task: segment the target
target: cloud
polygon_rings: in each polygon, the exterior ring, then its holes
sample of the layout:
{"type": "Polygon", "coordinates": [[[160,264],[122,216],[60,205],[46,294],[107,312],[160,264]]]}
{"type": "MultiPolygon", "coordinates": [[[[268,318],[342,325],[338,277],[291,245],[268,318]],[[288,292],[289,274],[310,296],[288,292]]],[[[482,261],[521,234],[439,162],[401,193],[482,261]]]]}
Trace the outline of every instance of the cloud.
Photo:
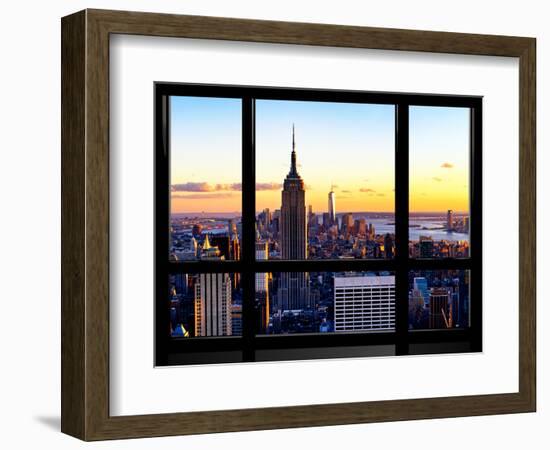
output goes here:
{"type": "MultiPolygon", "coordinates": [[[[172,192],[189,192],[204,193],[226,191],[242,191],[242,183],[235,183],[217,184],[213,185],[206,182],[188,182],[186,183],[174,184],[170,187],[172,192]]],[[[281,183],[256,183],[256,189],[260,191],[277,190],[281,188],[281,183]]]]}
{"type": "Polygon", "coordinates": [[[438,177],[432,177],[433,180],[437,182],[439,182],[443,181],[442,178],[438,177]]]}
{"type": "Polygon", "coordinates": [[[230,192],[210,192],[205,193],[181,194],[172,194],[171,199],[195,200],[216,199],[229,198],[234,196],[234,194],[230,192]]]}
{"type": "Polygon", "coordinates": [[[374,189],[368,188],[360,188],[359,191],[365,193],[374,193],[375,191],[374,189]]]}
{"type": "Polygon", "coordinates": [[[214,191],[214,187],[209,184],[205,182],[186,182],[188,183],[175,184],[170,187],[173,192],[210,192],[214,191]]]}
{"type": "Polygon", "coordinates": [[[441,166],[443,168],[447,168],[449,169],[454,167],[454,165],[448,162],[444,162],[441,166]]]}
{"type": "Polygon", "coordinates": [[[270,182],[272,183],[256,183],[256,190],[259,191],[277,190],[281,189],[281,185],[280,183],[276,183],[270,182]]]}

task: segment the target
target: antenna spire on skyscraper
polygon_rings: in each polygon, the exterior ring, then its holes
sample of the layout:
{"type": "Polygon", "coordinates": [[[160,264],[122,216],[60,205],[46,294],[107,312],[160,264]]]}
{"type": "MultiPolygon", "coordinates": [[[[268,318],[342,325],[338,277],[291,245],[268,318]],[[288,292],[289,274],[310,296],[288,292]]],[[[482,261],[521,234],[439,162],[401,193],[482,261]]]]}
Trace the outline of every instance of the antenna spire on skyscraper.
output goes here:
{"type": "Polygon", "coordinates": [[[291,164],[290,175],[295,176],[297,176],[296,151],[295,153],[295,129],[294,124],[293,122],[292,129],[292,145],[291,160],[291,164]]]}

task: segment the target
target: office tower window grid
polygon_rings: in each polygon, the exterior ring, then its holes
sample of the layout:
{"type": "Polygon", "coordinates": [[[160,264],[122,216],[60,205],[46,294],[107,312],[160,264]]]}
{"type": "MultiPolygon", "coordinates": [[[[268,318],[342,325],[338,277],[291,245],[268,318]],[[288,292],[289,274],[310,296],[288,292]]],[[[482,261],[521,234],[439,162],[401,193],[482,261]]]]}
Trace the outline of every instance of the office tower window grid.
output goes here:
{"type": "Polygon", "coordinates": [[[334,331],[383,331],[394,330],[395,326],[395,276],[385,276],[371,277],[354,274],[355,275],[336,275],[334,279],[334,331]]]}
{"type": "MultiPolygon", "coordinates": [[[[427,95],[166,84],[156,84],[156,161],[157,173],[156,218],[156,280],[168,276],[169,284],[156,283],[156,365],[295,359],[299,348],[306,357],[340,357],[350,353],[339,349],[360,348],[367,355],[369,346],[387,348],[388,354],[401,355],[426,352],[481,351],[481,123],[481,98],[474,97],[433,96],[427,95]],[[257,146],[257,103],[264,101],[332,102],[390,106],[393,110],[395,136],[392,173],[395,196],[393,212],[379,219],[392,228],[385,230],[369,214],[339,210],[338,188],[327,175],[328,187],[323,196],[324,210],[308,202],[309,181],[301,175],[298,126],[289,127],[290,144],[287,148],[287,175],[270,183],[256,179],[261,158],[257,146]],[[433,228],[426,226],[415,241],[408,232],[415,218],[409,217],[411,165],[409,138],[410,114],[416,107],[454,107],[469,112],[468,212],[451,205],[438,216],[438,233],[467,233],[467,241],[455,242],[434,237],[433,228]],[[197,99],[231,99],[233,107],[238,102],[242,159],[241,179],[233,183],[180,183],[175,192],[170,180],[171,99],[187,96],[197,99]],[[211,214],[174,220],[170,213],[170,199],[227,198],[228,203],[236,196],[240,199],[238,215],[211,214]],[[266,207],[258,203],[259,194],[268,190],[280,191],[280,204],[266,207]]],[[[215,134],[217,117],[213,116],[208,128],[215,134]]],[[[201,159],[199,152],[188,159],[190,165],[201,159]]],[[[376,195],[367,188],[360,191],[369,196],[376,195]]],[[[445,163],[440,166],[448,171],[452,164],[445,163]]]]}

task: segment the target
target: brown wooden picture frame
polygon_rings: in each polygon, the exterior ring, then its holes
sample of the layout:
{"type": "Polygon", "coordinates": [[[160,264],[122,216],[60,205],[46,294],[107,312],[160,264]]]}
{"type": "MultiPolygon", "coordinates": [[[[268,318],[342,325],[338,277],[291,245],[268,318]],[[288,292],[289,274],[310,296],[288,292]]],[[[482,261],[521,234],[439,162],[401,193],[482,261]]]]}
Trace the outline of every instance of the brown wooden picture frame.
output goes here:
{"type": "Polygon", "coordinates": [[[62,18],[62,372],[62,405],[61,427],[63,432],[85,440],[94,440],[252,430],[466,416],[536,411],[536,130],[535,111],[536,39],[530,38],[298,23],[99,10],[86,10],[62,18]],[[109,35],[118,33],[139,35],[391,50],[515,57],[519,57],[519,168],[520,172],[519,233],[521,240],[519,259],[519,391],[514,393],[247,409],[129,416],[109,416],[109,35]]]}

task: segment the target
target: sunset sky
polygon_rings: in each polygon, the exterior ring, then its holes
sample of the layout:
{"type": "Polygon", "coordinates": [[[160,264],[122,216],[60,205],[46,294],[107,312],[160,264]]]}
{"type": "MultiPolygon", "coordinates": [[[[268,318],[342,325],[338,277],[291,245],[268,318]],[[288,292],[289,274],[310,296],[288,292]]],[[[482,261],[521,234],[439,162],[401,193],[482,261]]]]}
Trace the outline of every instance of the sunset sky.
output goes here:
{"type": "MultiPolygon", "coordinates": [[[[377,105],[284,101],[257,101],[256,105],[256,148],[257,212],[266,207],[273,210],[281,207],[281,184],[289,170],[293,122],[296,128],[296,148],[299,172],[306,185],[306,205],[312,204],[315,213],[327,212],[327,194],[333,184],[336,195],[337,212],[372,211],[394,212],[394,106],[377,105]]],[[[171,156],[172,212],[241,212],[241,100],[183,97],[171,97],[171,156]]],[[[411,211],[468,211],[468,186],[469,112],[463,108],[412,107],[410,114],[411,211]]]]}

